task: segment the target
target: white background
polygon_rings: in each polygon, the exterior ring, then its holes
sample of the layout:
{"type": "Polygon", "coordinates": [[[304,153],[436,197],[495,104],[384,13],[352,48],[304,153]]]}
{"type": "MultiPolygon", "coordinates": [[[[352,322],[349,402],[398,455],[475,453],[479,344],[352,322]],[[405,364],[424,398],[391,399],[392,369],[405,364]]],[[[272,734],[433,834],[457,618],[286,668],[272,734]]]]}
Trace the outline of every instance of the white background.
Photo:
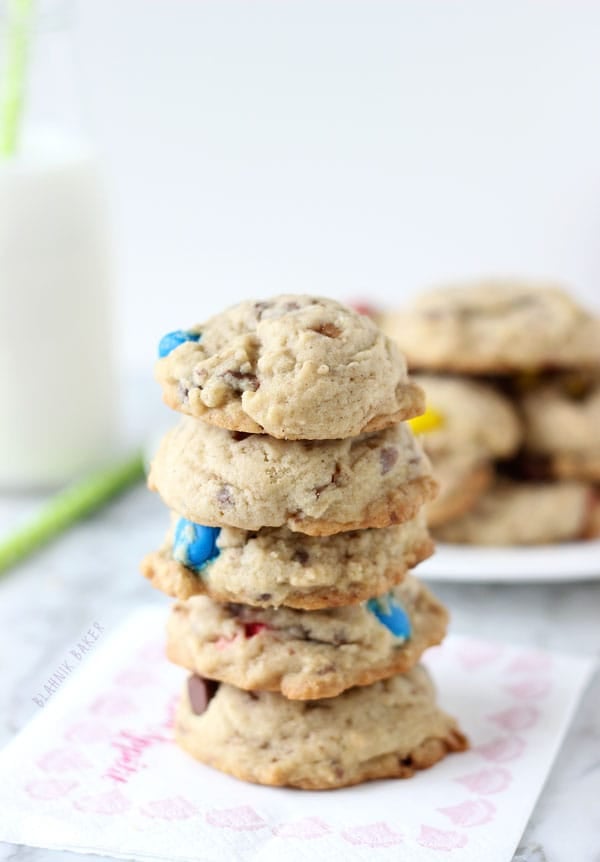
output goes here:
{"type": "Polygon", "coordinates": [[[126,364],[148,367],[161,332],[189,325],[243,297],[283,291],[305,291],[398,304],[412,292],[442,279],[489,273],[511,273],[565,280],[590,303],[598,292],[600,269],[600,2],[400,0],[396,2],[325,0],[82,0],[77,5],[76,52],[87,125],[103,157],[112,200],[117,245],[119,342],[126,364]]]}

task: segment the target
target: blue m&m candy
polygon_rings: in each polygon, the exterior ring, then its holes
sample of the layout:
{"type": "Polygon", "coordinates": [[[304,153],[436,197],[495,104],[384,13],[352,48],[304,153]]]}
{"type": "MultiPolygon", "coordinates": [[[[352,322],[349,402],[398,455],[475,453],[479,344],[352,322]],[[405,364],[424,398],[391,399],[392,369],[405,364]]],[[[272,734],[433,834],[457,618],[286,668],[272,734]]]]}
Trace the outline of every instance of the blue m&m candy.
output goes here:
{"type": "Polygon", "coordinates": [[[181,517],[177,522],[174,533],[173,552],[173,557],[185,566],[200,571],[211,560],[219,555],[219,548],[215,545],[221,529],[196,524],[181,517]]]}
{"type": "Polygon", "coordinates": [[[158,350],[159,359],[167,356],[176,348],[187,341],[198,342],[201,338],[201,334],[182,330],[176,330],[163,336],[159,343],[158,350]]]}
{"type": "Polygon", "coordinates": [[[411,625],[409,616],[394,596],[392,591],[382,596],[367,600],[367,609],[372,612],[382,624],[388,628],[393,635],[404,640],[410,638],[411,632],[411,625]]]}

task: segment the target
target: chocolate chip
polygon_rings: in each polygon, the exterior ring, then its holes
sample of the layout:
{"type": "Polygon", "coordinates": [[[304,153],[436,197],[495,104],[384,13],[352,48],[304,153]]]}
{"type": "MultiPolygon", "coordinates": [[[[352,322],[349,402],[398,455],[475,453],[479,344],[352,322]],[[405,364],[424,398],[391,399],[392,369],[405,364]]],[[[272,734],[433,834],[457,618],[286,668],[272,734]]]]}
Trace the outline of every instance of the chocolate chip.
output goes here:
{"type": "Polygon", "coordinates": [[[233,489],[228,485],[224,485],[219,491],[216,496],[217,502],[222,506],[233,506],[234,502],[233,489]]]}
{"type": "Polygon", "coordinates": [[[292,560],[298,562],[303,566],[307,564],[309,560],[309,554],[304,548],[298,548],[293,555],[292,560]]]}
{"type": "Polygon", "coordinates": [[[259,302],[256,302],[254,306],[257,318],[259,320],[261,319],[264,312],[265,311],[272,306],[272,302],[263,301],[259,302]]]}
{"type": "Polygon", "coordinates": [[[195,673],[187,679],[188,694],[192,710],[195,715],[200,715],[204,713],[207,708],[210,701],[217,692],[219,685],[217,681],[203,678],[195,673]]]}
{"type": "Polygon", "coordinates": [[[293,301],[288,301],[282,305],[282,309],[286,312],[290,312],[292,311],[299,310],[300,306],[297,302],[293,301]]]}
{"type": "Polygon", "coordinates": [[[189,388],[180,382],[178,385],[178,393],[180,402],[183,404],[187,403],[188,400],[189,388]]]}
{"type": "Polygon", "coordinates": [[[266,593],[262,593],[257,596],[257,601],[265,602],[269,601],[272,597],[272,593],[264,592],[266,593]]]}
{"type": "Polygon", "coordinates": [[[316,327],[312,327],[312,331],[330,338],[335,338],[340,336],[343,331],[332,322],[324,322],[316,327]]]}
{"type": "Polygon", "coordinates": [[[252,435],[248,432],[234,431],[231,434],[232,439],[237,442],[242,441],[252,435]]]}
{"type": "Polygon", "coordinates": [[[380,462],[382,475],[384,475],[392,469],[396,462],[399,454],[397,449],[394,447],[385,447],[380,452],[380,462]]]}

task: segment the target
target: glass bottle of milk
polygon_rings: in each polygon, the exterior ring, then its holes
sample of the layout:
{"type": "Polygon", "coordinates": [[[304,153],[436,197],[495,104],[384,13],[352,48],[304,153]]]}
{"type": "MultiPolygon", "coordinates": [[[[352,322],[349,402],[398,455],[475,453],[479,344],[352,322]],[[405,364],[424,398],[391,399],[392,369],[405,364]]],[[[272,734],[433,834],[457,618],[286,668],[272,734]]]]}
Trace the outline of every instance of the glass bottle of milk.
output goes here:
{"type": "Polygon", "coordinates": [[[77,130],[74,82],[66,3],[38,1],[38,14],[30,48],[30,64],[20,139],[14,155],[0,159],[0,489],[58,486],[110,458],[115,446],[118,415],[111,318],[112,268],[106,201],[99,165],[92,149],[77,130]]]}

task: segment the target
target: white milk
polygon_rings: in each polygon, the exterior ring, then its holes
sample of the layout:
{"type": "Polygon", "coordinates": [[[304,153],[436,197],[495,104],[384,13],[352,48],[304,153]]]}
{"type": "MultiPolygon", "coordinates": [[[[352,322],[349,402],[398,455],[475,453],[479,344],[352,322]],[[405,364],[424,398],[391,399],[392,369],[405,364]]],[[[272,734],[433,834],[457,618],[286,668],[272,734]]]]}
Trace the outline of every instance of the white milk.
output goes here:
{"type": "Polygon", "coordinates": [[[101,182],[93,155],[82,147],[58,138],[46,137],[23,147],[23,152],[11,160],[0,160],[0,488],[58,485],[109,457],[114,447],[117,421],[116,388],[111,337],[111,267],[107,221],[101,182]]]}

